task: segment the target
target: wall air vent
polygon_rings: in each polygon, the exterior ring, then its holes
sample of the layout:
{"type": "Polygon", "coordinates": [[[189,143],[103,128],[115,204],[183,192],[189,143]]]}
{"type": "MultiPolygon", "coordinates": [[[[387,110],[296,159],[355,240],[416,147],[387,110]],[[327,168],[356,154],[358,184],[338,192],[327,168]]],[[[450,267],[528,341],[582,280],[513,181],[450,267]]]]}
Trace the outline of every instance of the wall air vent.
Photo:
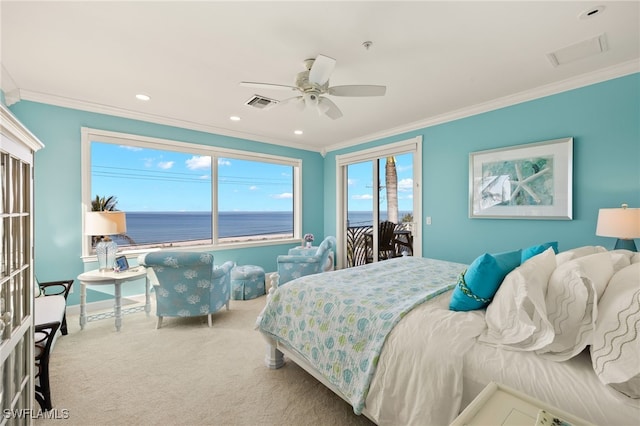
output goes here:
{"type": "Polygon", "coordinates": [[[259,95],[255,95],[251,98],[245,102],[245,104],[253,107],[259,109],[267,109],[272,107],[278,103],[278,101],[273,99],[267,98],[259,95]]]}

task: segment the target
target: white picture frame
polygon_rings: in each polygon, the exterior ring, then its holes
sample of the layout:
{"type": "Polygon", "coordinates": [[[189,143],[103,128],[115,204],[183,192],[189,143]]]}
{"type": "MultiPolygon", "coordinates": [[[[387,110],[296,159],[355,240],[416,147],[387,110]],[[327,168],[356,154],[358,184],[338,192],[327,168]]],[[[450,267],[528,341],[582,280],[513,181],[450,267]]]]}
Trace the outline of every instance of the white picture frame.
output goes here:
{"type": "Polygon", "coordinates": [[[469,160],[469,218],[535,219],[572,220],[573,137],[565,138],[470,153],[469,160]]]}

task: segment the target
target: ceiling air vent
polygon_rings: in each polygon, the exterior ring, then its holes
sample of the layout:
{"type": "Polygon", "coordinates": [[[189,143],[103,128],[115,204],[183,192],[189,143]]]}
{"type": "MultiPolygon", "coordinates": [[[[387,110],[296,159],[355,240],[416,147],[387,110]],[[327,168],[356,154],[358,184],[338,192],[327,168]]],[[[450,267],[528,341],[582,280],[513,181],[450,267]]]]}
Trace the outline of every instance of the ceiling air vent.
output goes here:
{"type": "Polygon", "coordinates": [[[605,34],[601,34],[601,35],[588,39],[548,54],[547,55],[548,59],[554,67],[594,55],[602,53],[608,50],[607,42],[605,34]]]}
{"type": "Polygon", "coordinates": [[[279,102],[276,100],[257,95],[255,95],[251,98],[245,102],[245,104],[253,107],[259,109],[266,109],[271,107],[277,104],[279,102]]]}

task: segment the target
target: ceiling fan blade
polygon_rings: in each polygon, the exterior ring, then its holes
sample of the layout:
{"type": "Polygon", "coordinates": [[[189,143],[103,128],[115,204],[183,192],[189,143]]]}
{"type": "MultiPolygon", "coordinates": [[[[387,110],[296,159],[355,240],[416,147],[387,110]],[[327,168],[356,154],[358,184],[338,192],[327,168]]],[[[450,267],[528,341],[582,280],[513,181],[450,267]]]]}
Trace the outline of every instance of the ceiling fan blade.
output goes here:
{"type": "Polygon", "coordinates": [[[282,105],[290,103],[294,103],[294,104],[298,110],[303,110],[305,107],[304,97],[302,96],[294,96],[296,97],[291,97],[283,100],[279,102],[279,105],[282,105]]]}
{"type": "Polygon", "coordinates": [[[325,84],[329,79],[334,69],[336,62],[336,60],[330,57],[322,55],[318,55],[315,60],[310,70],[309,75],[309,82],[321,86],[325,84]]]}
{"type": "Polygon", "coordinates": [[[324,97],[320,97],[318,104],[318,110],[326,115],[330,118],[335,120],[342,117],[342,113],[335,103],[329,99],[324,97]]]}
{"type": "Polygon", "coordinates": [[[253,82],[246,82],[242,81],[244,82],[240,82],[240,85],[246,87],[250,87],[264,89],[276,89],[280,90],[284,89],[289,90],[298,90],[298,88],[293,86],[276,84],[267,83],[253,82]]]}
{"type": "Polygon", "coordinates": [[[386,91],[386,86],[370,85],[344,85],[342,86],[335,86],[328,89],[327,93],[334,96],[347,96],[360,97],[377,96],[381,96],[385,95],[386,91]]]}

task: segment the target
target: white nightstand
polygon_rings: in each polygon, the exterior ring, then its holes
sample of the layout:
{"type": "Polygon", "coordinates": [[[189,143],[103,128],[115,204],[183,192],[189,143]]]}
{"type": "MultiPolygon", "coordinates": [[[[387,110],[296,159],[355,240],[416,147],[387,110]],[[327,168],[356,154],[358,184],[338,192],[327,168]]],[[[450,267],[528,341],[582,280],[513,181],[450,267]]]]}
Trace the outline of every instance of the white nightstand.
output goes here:
{"type": "Polygon", "coordinates": [[[514,426],[518,425],[537,426],[536,420],[539,411],[543,410],[573,425],[593,425],[588,422],[564,411],[501,384],[490,382],[483,390],[463,411],[449,426],[476,425],[493,425],[514,426]]]}

